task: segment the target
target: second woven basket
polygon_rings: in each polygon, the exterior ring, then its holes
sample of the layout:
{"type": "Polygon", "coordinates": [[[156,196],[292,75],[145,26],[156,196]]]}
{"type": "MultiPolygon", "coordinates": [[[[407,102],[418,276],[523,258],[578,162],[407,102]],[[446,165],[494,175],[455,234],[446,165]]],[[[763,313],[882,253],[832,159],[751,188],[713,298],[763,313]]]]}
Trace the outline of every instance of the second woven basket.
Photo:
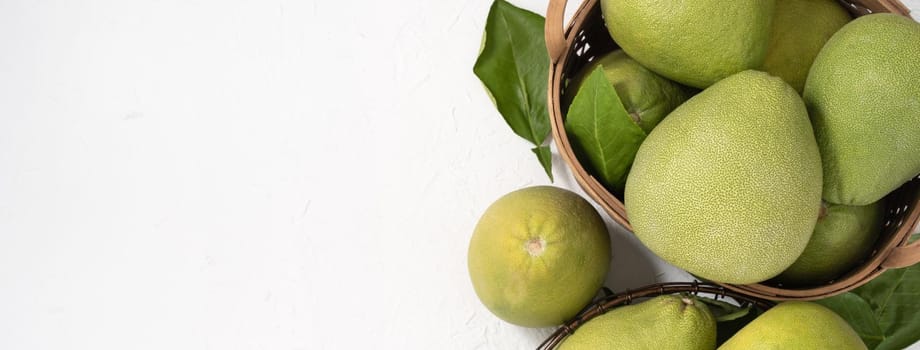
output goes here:
{"type": "Polygon", "coordinates": [[[578,315],[561,326],[539,346],[537,350],[545,350],[554,349],[564,341],[566,337],[572,334],[582,325],[590,320],[618,307],[631,304],[635,301],[668,294],[684,293],[696,295],[707,294],[716,300],[727,299],[742,307],[752,306],[760,311],[765,311],[773,306],[772,302],[767,301],[729,290],[723,287],[711,284],[691,282],[686,283],[680,282],[656,284],[618,294],[610,294],[596,301],[587,307],[578,315]]]}

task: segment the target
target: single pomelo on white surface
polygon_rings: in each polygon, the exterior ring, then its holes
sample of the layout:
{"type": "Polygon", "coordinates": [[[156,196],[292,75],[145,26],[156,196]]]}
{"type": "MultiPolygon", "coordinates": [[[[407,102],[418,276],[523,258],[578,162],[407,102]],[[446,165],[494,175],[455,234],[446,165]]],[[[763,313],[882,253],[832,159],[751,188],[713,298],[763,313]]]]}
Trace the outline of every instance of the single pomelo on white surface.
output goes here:
{"type": "Polygon", "coordinates": [[[759,71],[745,71],[727,78],[698,94],[676,109],[657,126],[640,147],[626,184],[625,207],[636,236],[655,253],[667,261],[700,277],[719,282],[743,284],[760,282],[776,276],[792,264],[803,251],[814,229],[821,203],[821,164],[818,150],[803,102],[797,93],[781,79],[759,71]]]}
{"type": "Polygon", "coordinates": [[[498,317],[512,324],[530,327],[546,327],[560,324],[572,317],[589,303],[603,283],[610,264],[610,238],[603,220],[591,204],[575,193],[559,188],[547,186],[537,186],[514,191],[498,199],[483,214],[474,231],[468,251],[468,268],[476,294],[487,308],[498,317]]]}

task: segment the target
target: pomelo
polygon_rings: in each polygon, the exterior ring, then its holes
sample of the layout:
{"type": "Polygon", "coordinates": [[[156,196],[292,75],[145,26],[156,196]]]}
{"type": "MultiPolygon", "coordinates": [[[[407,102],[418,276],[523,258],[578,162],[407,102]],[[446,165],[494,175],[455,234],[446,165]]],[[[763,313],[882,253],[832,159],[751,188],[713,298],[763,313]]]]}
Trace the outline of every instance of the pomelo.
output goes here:
{"type": "Polygon", "coordinates": [[[835,204],[828,204],[823,208],[813,234],[802,255],[786,270],[775,279],[789,286],[820,285],[836,278],[851,269],[854,265],[867,256],[880,232],[883,215],[883,206],[877,202],[866,206],[850,206],[835,204]]]}
{"type": "Polygon", "coordinates": [[[833,203],[852,205],[865,205],[876,202],[920,173],[920,24],[900,15],[881,13],[859,17],[842,28],[828,41],[815,60],[806,82],[803,96],[807,105],[821,152],[824,174],[824,199],[833,203]]]}
{"type": "Polygon", "coordinates": [[[597,59],[583,69],[582,74],[578,76],[569,83],[567,95],[570,103],[580,88],[586,74],[590,74],[599,66],[604,67],[605,76],[614,88],[625,109],[641,128],[648,134],[668,113],[692,96],[693,90],[663,77],[649,70],[630,57],[623,50],[615,50],[597,59]]]}
{"type": "Polygon", "coordinates": [[[514,191],[500,198],[485,211],[475,228],[468,251],[468,268],[476,294],[487,308],[498,317],[512,324],[530,327],[546,327],[560,324],[572,317],[589,303],[603,283],[610,264],[610,239],[604,222],[592,205],[578,195],[567,190],[548,186],[537,186],[514,191]]]}
{"type": "Polygon", "coordinates": [[[742,284],[761,282],[777,275],[790,266],[803,251],[814,229],[821,203],[821,165],[818,150],[803,102],[797,93],[781,79],[759,71],[745,71],[727,78],[698,94],[677,108],[656,127],[640,147],[626,183],[625,202],[628,217],[638,238],[654,252],[665,260],[703,278],[720,282],[742,284]]]}
{"type": "Polygon", "coordinates": [[[783,0],[777,1],[770,42],[765,61],[761,69],[771,74],[782,78],[801,94],[810,68],[815,58],[826,42],[834,33],[852,19],[849,14],[836,0],[783,0]]]}
{"type": "Polygon", "coordinates": [[[618,307],[585,323],[563,341],[559,348],[561,350],[632,349],[668,349],[691,350],[710,350],[716,347],[716,321],[707,306],[693,296],[677,295],[663,295],[637,304],[618,307]]]}
{"type": "Polygon", "coordinates": [[[763,63],[767,52],[775,4],[775,0],[734,0],[730,1],[708,0],[679,1],[641,0],[601,0],[601,7],[607,28],[615,42],[631,57],[649,69],[670,79],[689,86],[704,88],[728,76],[741,71],[760,67],[763,63]]]}
{"type": "Polygon", "coordinates": [[[782,303],[768,310],[743,328],[722,345],[717,350],[867,350],[866,346],[856,332],[845,320],[828,308],[815,303],[796,301],[782,303]]]}

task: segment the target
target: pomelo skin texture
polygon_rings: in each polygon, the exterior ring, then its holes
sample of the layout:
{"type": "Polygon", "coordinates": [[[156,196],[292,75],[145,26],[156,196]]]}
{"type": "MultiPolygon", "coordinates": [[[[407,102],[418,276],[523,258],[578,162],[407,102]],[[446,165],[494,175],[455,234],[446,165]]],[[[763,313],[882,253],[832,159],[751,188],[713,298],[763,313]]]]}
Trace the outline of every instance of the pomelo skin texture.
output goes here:
{"type": "Polygon", "coordinates": [[[852,19],[849,14],[836,0],[782,0],[776,2],[776,7],[770,44],[765,61],[761,70],[782,78],[801,94],[810,68],[816,56],[827,41],[834,33],[852,19]]]}
{"type": "Polygon", "coordinates": [[[814,303],[795,301],[781,303],[765,312],[743,328],[717,350],[866,350],[867,348],[858,335],[847,322],[831,310],[814,303]]]}
{"type": "Polygon", "coordinates": [[[850,206],[834,204],[828,204],[819,218],[812,236],[802,255],[786,270],[775,279],[787,286],[820,285],[839,277],[868,255],[880,232],[884,209],[880,202],[864,206],[850,206]]]}
{"type": "Polygon", "coordinates": [[[708,0],[680,1],[645,0],[601,0],[601,7],[608,31],[619,46],[630,56],[647,68],[670,79],[689,86],[705,88],[730,75],[748,69],[755,69],[763,64],[768,48],[775,3],[775,0],[736,0],[730,1],[708,0]]]}
{"type": "Polygon", "coordinates": [[[692,96],[692,90],[677,83],[669,80],[647,69],[628,56],[621,50],[615,50],[594,61],[583,70],[579,76],[570,83],[569,103],[580,87],[584,77],[592,72],[599,66],[603,66],[605,75],[615,89],[626,110],[642,129],[648,134],[668,113],[692,96]]]}
{"type": "Polygon", "coordinates": [[[854,20],[839,30],[827,43],[816,58],[808,77],[803,95],[811,117],[822,156],[824,173],[824,199],[833,203],[852,205],[865,205],[879,200],[920,173],[920,24],[901,16],[890,14],[872,14],[854,20]]]}
{"type": "Polygon", "coordinates": [[[694,297],[675,295],[664,295],[636,304],[616,308],[589,321],[580,327],[560,345],[559,350],[593,350],[608,349],[641,350],[710,350],[715,348],[716,340],[716,322],[708,307],[694,297]]]}
{"type": "Polygon", "coordinates": [[[487,308],[498,317],[512,324],[529,327],[544,327],[558,325],[572,317],[590,302],[604,281],[610,262],[610,238],[603,220],[593,206],[573,192],[551,186],[537,186],[514,191],[500,198],[485,211],[474,231],[468,253],[468,268],[476,294],[487,308]]]}
{"type": "Polygon", "coordinates": [[[636,236],[655,253],[667,261],[700,277],[719,282],[741,284],[761,282],[777,275],[791,265],[805,248],[815,226],[821,203],[821,165],[817,147],[803,102],[796,92],[780,79],[759,71],[745,71],[729,77],[698,94],[676,109],[657,126],[640,147],[626,183],[625,206],[636,236]]]}

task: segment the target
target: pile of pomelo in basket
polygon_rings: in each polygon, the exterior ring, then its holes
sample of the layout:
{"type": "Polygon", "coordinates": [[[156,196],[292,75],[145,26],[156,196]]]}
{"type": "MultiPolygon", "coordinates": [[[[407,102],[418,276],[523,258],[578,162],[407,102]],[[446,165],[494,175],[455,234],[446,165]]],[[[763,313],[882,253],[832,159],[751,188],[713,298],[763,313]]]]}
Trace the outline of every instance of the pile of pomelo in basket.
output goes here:
{"type": "MultiPolygon", "coordinates": [[[[569,101],[568,118],[579,118],[576,113],[596,112],[600,93],[616,93],[635,128],[648,134],[622,164],[604,164],[588,145],[578,150],[605,185],[624,194],[626,210],[636,236],[657,255],[705,280],[743,285],[774,279],[788,285],[806,285],[829,280],[847,270],[866,256],[879,233],[883,197],[920,173],[920,23],[894,14],[871,14],[854,20],[832,0],[698,0],[692,1],[600,0],[606,25],[620,49],[597,59],[569,83],[568,91],[577,91],[569,101]]],[[[469,251],[469,268],[476,294],[495,315],[514,324],[537,327],[562,324],[589,303],[604,280],[610,260],[609,237],[603,222],[592,206],[574,193],[551,187],[532,187],[507,194],[487,209],[474,232],[469,251]]],[[[702,304],[673,296],[611,311],[606,322],[627,324],[638,333],[620,336],[580,330],[563,343],[562,348],[625,348],[611,339],[628,337],[632,348],[646,348],[644,344],[662,344],[665,349],[712,349],[710,317],[702,304]],[[639,332],[657,322],[675,322],[674,332],[639,332]]],[[[761,316],[721,347],[727,349],[749,349],[752,343],[773,344],[762,349],[865,349],[853,330],[835,314],[813,303],[784,303],[761,316]]],[[[607,140],[576,140],[586,130],[568,130],[575,146],[607,140]]],[[[589,125],[585,129],[605,135],[604,125],[589,125]]]]}

